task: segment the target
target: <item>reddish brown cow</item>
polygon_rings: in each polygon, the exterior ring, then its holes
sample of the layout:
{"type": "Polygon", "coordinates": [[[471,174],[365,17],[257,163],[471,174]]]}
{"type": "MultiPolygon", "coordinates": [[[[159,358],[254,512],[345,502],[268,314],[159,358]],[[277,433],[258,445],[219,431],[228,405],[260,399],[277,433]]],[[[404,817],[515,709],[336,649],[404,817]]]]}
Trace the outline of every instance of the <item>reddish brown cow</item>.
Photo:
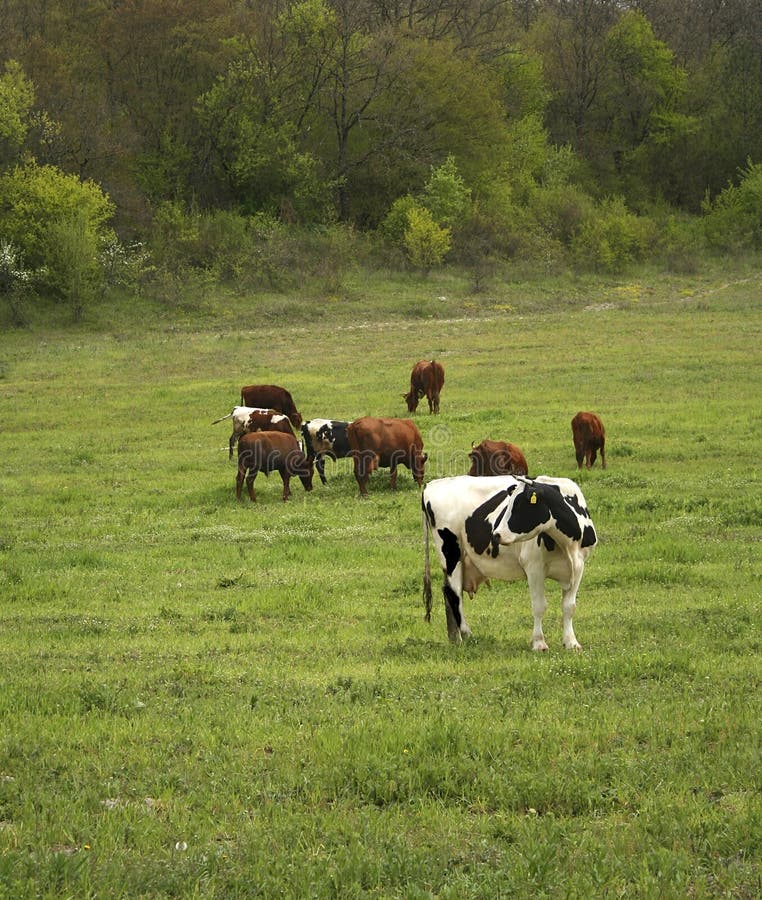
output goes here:
{"type": "Polygon", "coordinates": [[[347,427],[347,436],[350,449],[349,455],[353,458],[355,475],[362,497],[367,497],[367,482],[371,473],[381,466],[390,468],[392,490],[396,489],[397,466],[402,463],[410,469],[417,484],[421,488],[427,455],[422,453],[423,443],[421,435],[415,423],[411,419],[377,418],[366,416],[357,419],[347,427]]]}
{"type": "Polygon", "coordinates": [[[411,373],[410,386],[410,391],[402,396],[407,402],[408,411],[412,413],[416,411],[419,401],[423,396],[427,397],[430,413],[439,414],[439,400],[444,381],[444,369],[441,364],[433,360],[422,360],[415,365],[411,373]]]}
{"type": "Polygon", "coordinates": [[[252,485],[259,471],[267,475],[274,470],[279,472],[283,482],[283,500],[286,501],[290,495],[290,478],[293,474],[299,477],[307,491],[312,491],[313,465],[303,453],[293,433],[288,434],[272,431],[259,431],[245,434],[240,437],[238,444],[238,469],[236,483],[236,499],[241,500],[242,487],[245,478],[249,496],[253,503],[257,499],[252,485]]]}
{"type": "Polygon", "coordinates": [[[291,395],[287,390],[278,385],[249,385],[241,388],[241,401],[242,405],[254,407],[271,408],[287,415],[294,428],[300,428],[302,421],[301,415],[297,410],[291,395]]]}
{"type": "Polygon", "coordinates": [[[501,441],[485,440],[475,447],[473,445],[469,457],[471,461],[469,476],[528,475],[528,468],[525,456],[519,447],[514,444],[501,441]]]}
{"type": "Polygon", "coordinates": [[[581,469],[584,460],[587,469],[591,468],[596,459],[596,451],[600,451],[602,468],[606,468],[605,455],[605,430],[601,419],[595,414],[591,412],[578,412],[571,421],[577,465],[581,469]]]}

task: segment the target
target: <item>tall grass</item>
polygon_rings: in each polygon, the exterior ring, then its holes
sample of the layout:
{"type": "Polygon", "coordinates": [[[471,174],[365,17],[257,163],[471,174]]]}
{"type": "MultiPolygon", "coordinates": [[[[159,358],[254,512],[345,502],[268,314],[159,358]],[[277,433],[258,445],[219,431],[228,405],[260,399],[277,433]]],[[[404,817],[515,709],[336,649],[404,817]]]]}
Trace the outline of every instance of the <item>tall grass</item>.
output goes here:
{"type": "Polygon", "coordinates": [[[127,323],[118,328],[12,331],[0,337],[0,665],[0,896],[99,897],[370,896],[438,897],[759,896],[762,846],[760,787],[760,451],[762,423],[760,274],[682,280],[653,277],[635,283],[505,285],[491,297],[472,297],[457,282],[388,287],[323,306],[321,317],[292,323],[261,318],[127,323]],[[533,654],[527,585],[495,583],[466,604],[474,637],[458,649],[448,645],[441,601],[426,626],[421,601],[422,547],[418,490],[404,468],[394,495],[383,470],[371,478],[369,500],[361,502],[348,461],[327,465],[329,484],[305,493],[298,482],[284,505],[278,477],[257,479],[258,503],[236,502],[225,426],[209,424],[236,403],[239,385],[262,380],[287,385],[305,416],[407,415],[402,397],[414,361],[435,355],[447,369],[440,416],[416,416],[430,457],[426,478],[466,471],[470,441],[500,437],[523,447],[532,472],[575,477],[586,494],[602,541],[587,565],[574,626],[585,652],[563,651],[557,590],[549,581],[548,654],[533,654]],[[606,423],[608,468],[576,472],[569,420],[580,408],[596,410],[606,423]]]}

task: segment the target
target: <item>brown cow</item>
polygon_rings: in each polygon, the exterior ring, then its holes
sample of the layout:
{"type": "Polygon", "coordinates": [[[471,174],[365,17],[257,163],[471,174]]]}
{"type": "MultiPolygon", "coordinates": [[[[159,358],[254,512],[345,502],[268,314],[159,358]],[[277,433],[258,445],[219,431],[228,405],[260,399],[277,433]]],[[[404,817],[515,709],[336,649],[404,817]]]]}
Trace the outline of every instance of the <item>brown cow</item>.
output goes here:
{"type": "Polygon", "coordinates": [[[528,468],[525,456],[519,447],[514,444],[501,441],[485,440],[475,447],[472,442],[472,449],[468,456],[471,460],[470,476],[528,475],[528,468]]]}
{"type": "Polygon", "coordinates": [[[297,410],[291,395],[286,389],[276,385],[249,385],[241,388],[241,403],[245,406],[268,408],[272,408],[288,416],[294,428],[300,428],[302,421],[302,416],[297,410]]]}
{"type": "Polygon", "coordinates": [[[591,468],[596,459],[596,452],[600,450],[602,468],[606,468],[605,455],[605,430],[601,419],[595,414],[591,412],[578,412],[572,420],[571,424],[577,464],[581,470],[583,459],[587,469],[591,468]]]}
{"type": "Polygon", "coordinates": [[[236,483],[236,499],[241,500],[242,487],[245,478],[249,496],[253,503],[256,499],[252,484],[260,470],[267,475],[274,470],[279,472],[283,482],[283,501],[287,500],[291,493],[289,483],[291,475],[297,475],[302,482],[306,491],[312,491],[313,465],[303,453],[293,433],[288,434],[272,431],[259,431],[245,434],[240,437],[238,444],[238,469],[236,483]]]}
{"type": "Polygon", "coordinates": [[[390,468],[392,490],[396,489],[397,466],[402,463],[410,469],[417,484],[421,488],[427,455],[422,453],[423,443],[420,431],[411,419],[377,418],[366,416],[357,419],[347,426],[347,436],[350,449],[349,455],[353,458],[355,475],[362,497],[367,497],[367,483],[370,473],[381,466],[390,468]]]}
{"type": "Polygon", "coordinates": [[[240,435],[253,431],[269,430],[293,433],[288,417],[276,410],[272,409],[254,408],[246,406],[235,406],[231,413],[216,420],[211,424],[216,424],[227,419],[233,419],[233,429],[229,441],[229,459],[232,459],[234,447],[240,435]]]}
{"type": "Polygon", "coordinates": [[[408,411],[412,413],[416,411],[419,401],[423,396],[427,397],[430,413],[438,414],[440,393],[444,384],[444,369],[441,364],[433,360],[422,360],[415,365],[411,373],[410,384],[410,391],[402,395],[407,403],[408,411]]]}

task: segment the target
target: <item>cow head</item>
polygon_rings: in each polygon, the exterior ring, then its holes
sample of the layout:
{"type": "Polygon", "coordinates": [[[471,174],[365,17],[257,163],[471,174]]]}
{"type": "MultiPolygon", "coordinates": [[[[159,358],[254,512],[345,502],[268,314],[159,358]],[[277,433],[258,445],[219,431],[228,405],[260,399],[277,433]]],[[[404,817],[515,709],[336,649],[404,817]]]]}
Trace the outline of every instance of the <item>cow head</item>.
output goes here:
{"type": "Polygon", "coordinates": [[[422,453],[418,448],[414,449],[411,469],[414,479],[420,488],[422,487],[425,464],[428,458],[428,453],[422,453]]]}
{"type": "Polygon", "coordinates": [[[474,443],[472,440],[471,448],[472,448],[467,457],[471,460],[471,466],[468,475],[471,476],[480,476],[484,474],[484,461],[481,452],[481,446],[474,448],[474,443]]]}
{"type": "Polygon", "coordinates": [[[417,392],[411,390],[410,392],[402,394],[403,399],[405,400],[407,404],[408,412],[412,413],[416,411],[418,404],[418,399],[417,392]]]}
{"type": "Polygon", "coordinates": [[[306,491],[311,491],[313,487],[314,464],[312,459],[306,456],[300,449],[289,454],[288,467],[290,473],[299,477],[306,491]]]}

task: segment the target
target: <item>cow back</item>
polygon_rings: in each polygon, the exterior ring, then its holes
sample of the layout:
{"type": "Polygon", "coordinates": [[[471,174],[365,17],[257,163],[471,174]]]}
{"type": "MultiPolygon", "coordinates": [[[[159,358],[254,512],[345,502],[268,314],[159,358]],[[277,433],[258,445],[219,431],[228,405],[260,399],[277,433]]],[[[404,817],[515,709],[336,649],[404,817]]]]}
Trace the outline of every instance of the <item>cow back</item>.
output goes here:
{"type": "Polygon", "coordinates": [[[378,418],[367,416],[353,421],[347,428],[347,440],[351,452],[372,452],[384,458],[393,453],[408,452],[413,448],[419,452],[423,446],[423,441],[419,430],[412,420],[389,417],[378,418]]]}
{"type": "Polygon", "coordinates": [[[257,431],[248,433],[239,438],[238,449],[239,468],[255,468],[264,472],[287,470],[290,474],[301,474],[309,468],[309,462],[302,451],[296,438],[292,432],[287,433],[278,431],[257,431]]]}
{"type": "Polygon", "coordinates": [[[297,409],[290,392],[281,386],[268,384],[261,385],[249,385],[241,388],[241,401],[243,405],[259,407],[271,408],[288,416],[294,427],[299,428],[302,422],[301,416],[297,409]]]}
{"type": "Polygon", "coordinates": [[[595,442],[605,438],[605,430],[601,419],[595,413],[589,412],[578,412],[572,420],[572,430],[575,441],[590,442],[595,442]]]}
{"type": "Polygon", "coordinates": [[[473,448],[469,454],[471,461],[469,476],[528,475],[528,467],[526,459],[520,448],[512,443],[500,441],[485,440],[473,448]]]}

